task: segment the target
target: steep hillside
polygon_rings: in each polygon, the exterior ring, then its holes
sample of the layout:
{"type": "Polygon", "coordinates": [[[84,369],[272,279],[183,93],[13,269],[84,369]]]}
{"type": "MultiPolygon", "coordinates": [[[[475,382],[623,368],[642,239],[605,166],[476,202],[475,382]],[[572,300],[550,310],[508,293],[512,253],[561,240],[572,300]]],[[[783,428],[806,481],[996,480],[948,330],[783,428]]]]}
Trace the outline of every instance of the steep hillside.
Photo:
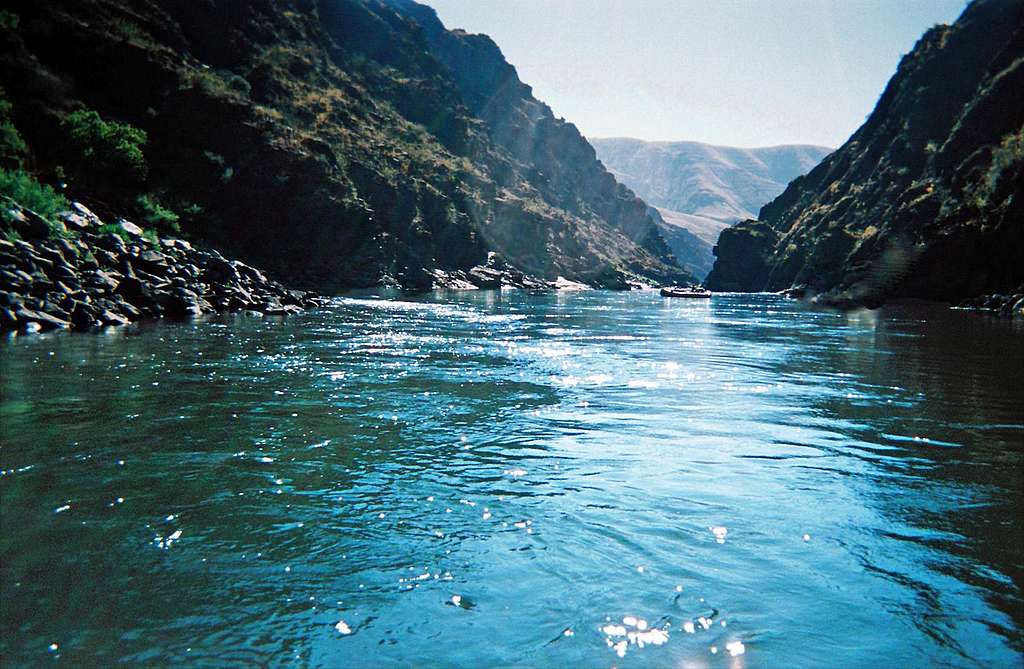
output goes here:
{"type": "MultiPolygon", "coordinates": [[[[715,260],[711,252],[721,230],[737,221],[752,218],[761,206],[781,193],[792,179],[806,173],[830,152],[830,148],[807,145],[789,145],[749,149],[717,146],[693,142],[649,142],[627,138],[594,138],[590,140],[599,157],[617,179],[659,210],[665,223],[688,230],[705,243],[689,254],[682,248],[672,247],[681,262],[705,275],[715,260]]],[[[662,225],[663,235],[670,241],[679,236],[662,225]]]]}
{"type": "Polygon", "coordinates": [[[701,278],[706,277],[712,268],[714,261],[712,250],[721,230],[728,226],[727,223],[699,216],[679,213],[666,209],[650,207],[648,211],[658,226],[660,232],[680,265],[695,276],[701,278]]]}
{"type": "Polygon", "coordinates": [[[971,4],[953,25],[930,28],[900,64],[866,123],[839,149],[808,174],[793,181],[782,195],[762,208],[758,221],[748,221],[722,232],[716,252],[718,259],[707,283],[717,290],[779,290],[803,284],[829,302],[875,305],[893,296],[953,300],[984,293],[1012,290],[1024,280],[1024,48],[1024,4],[1010,0],[980,0],[971,4]]]}
{"type": "Polygon", "coordinates": [[[28,164],[35,175],[55,183],[67,178],[71,192],[101,213],[119,213],[143,194],[178,214],[185,233],[269,269],[292,283],[340,288],[370,285],[393,279],[410,288],[429,288],[433,269],[466,269],[483,262],[490,250],[521,270],[547,278],[562,276],[596,285],[621,286],[630,274],[658,281],[685,279],[641,200],[604,170],[579,132],[533,98],[488,37],[446,31],[430,9],[410,2],[375,0],[212,0],[203,3],[168,0],[69,0],[55,4],[18,0],[6,4],[17,26],[0,37],[0,83],[13,107],[12,118],[32,149],[28,164]],[[79,156],[70,155],[66,118],[77,108],[144,130],[147,170],[132,182],[98,176],[79,156]]]}

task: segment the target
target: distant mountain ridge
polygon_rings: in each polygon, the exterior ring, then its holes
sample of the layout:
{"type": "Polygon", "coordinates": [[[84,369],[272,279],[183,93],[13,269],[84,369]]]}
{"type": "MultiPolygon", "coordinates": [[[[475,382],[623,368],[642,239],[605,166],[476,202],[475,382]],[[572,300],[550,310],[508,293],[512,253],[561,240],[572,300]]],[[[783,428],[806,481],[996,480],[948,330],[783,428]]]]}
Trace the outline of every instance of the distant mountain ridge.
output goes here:
{"type": "Polygon", "coordinates": [[[709,272],[714,260],[711,251],[721,230],[738,221],[753,218],[760,207],[780,194],[792,179],[809,171],[831,152],[830,148],[811,145],[786,145],[758,148],[727,147],[689,141],[651,142],[629,138],[588,138],[601,160],[615,177],[661,213],[659,226],[680,262],[700,276],[709,272]],[[696,236],[702,244],[698,244],[665,226],[682,228],[696,236]],[[686,249],[673,244],[673,238],[685,240],[686,249]]]}

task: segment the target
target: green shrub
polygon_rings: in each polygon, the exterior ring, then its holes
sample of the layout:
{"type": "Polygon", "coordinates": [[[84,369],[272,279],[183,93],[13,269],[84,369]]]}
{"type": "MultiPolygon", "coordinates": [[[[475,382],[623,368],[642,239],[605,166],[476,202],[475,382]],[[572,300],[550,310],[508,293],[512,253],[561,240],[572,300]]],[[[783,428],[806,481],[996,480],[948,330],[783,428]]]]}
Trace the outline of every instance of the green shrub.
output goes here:
{"type": "Polygon", "coordinates": [[[31,209],[45,218],[51,218],[59,212],[68,209],[69,204],[66,198],[48,185],[42,184],[23,170],[9,170],[0,168],[0,194],[9,197],[25,208],[31,209]]]}
{"type": "Polygon", "coordinates": [[[0,162],[12,165],[20,165],[23,158],[27,152],[27,146],[10,118],[12,107],[11,103],[3,98],[4,92],[0,87],[0,162]]]}
{"type": "Polygon", "coordinates": [[[104,121],[95,110],[80,110],[67,115],[62,122],[62,127],[68,139],[68,163],[78,179],[87,182],[98,179],[125,180],[138,183],[146,179],[148,168],[142,148],[148,139],[145,131],[127,124],[104,121]]]}
{"type": "Polygon", "coordinates": [[[179,220],[179,215],[170,209],[165,207],[158,202],[155,197],[147,194],[142,194],[136,199],[136,203],[141,213],[142,219],[150,225],[169,229],[178,232],[180,231],[179,220]]]}
{"type": "Polygon", "coordinates": [[[0,29],[12,32],[18,29],[20,19],[18,15],[10,11],[2,10],[0,13],[0,29]]]}

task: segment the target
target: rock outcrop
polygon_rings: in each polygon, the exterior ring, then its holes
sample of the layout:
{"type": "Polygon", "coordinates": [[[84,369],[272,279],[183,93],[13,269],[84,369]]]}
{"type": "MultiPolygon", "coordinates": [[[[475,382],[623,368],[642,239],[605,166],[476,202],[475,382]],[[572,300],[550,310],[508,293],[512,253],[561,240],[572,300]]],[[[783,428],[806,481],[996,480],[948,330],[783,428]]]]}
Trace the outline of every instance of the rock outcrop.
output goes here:
{"type": "MultiPolygon", "coordinates": [[[[377,285],[393,278],[409,289],[421,289],[434,272],[470,271],[495,250],[520,270],[548,281],[560,276],[582,281],[624,282],[637,275],[653,281],[686,280],[640,199],[606,172],[577,130],[535,99],[488,37],[445,30],[429,7],[395,0],[274,0],[181,2],[177,0],[13,0],[4,6],[18,18],[17,27],[0,37],[0,82],[13,106],[14,121],[32,148],[32,168],[39,174],[56,173],[66,143],[60,131],[62,117],[83,106],[146,131],[149,169],[142,187],[178,211],[199,211],[182,223],[184,234],[268,270],[291,283],[328,290],[377,285]]],[[[104,215],[125,197],[124,183],[100,182],[75,195],[104,215]]]]}
{"type": "Polygon", "coordinates": [[[138,226],[123,220],[108,226],[82,204],[74,202],[73,209],[60,215],[56,225],[8,200],[0,203],[21,238],[14,241],[0,240],[0,331],[17,330],[28,332],[61,328],[84,330],[99,326],[122,325],[150,317],[191,318],[218,311],[245,311],[271,315],[288,315],[319,304],[312,293],[287,289],[248,264],[228,259],[214,250],[196,248],[184,240],[146,238],[138,226]]]}
{"type": "Polygon", "coordinates": [[[893,297],[914,297],[955,302],[981,294],[1007,294],[1024,280],[1024,85],[1024,4],[1008,0],[975,0],[953,25],[932,27],[903,59],[869,118],[846,143],[805,176],[794,180],[783,194],[762,208],[757,221],[747,221],[723,233],[716,250],[717,262],[706,284],[716,290],[777,291],[801,284],[825,302],[875,306],[893,297]]]}

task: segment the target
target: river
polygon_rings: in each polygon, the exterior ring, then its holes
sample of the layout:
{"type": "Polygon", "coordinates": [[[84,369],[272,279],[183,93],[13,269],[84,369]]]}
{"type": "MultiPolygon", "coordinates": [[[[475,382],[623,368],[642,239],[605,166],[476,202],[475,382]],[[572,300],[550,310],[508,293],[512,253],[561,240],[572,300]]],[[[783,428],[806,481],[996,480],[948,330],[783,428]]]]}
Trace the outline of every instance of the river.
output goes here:
{"type": "Polygon", "coordinates": [[[339,297],[327,308],[283,320],[236,316],[191,323],[151,323],[99,333],[19,336],[0,342],[0,664],[12,666],[358,667],[362,666],[719,667],[1019,667],[1024,657],[1024,472],[1024,325],[920,303],[842,314],[767,295],[717,295],[710,300],[672,300],[648,291],[532,294],[509,291],[436,294],[421,298],[339,297]]]}

